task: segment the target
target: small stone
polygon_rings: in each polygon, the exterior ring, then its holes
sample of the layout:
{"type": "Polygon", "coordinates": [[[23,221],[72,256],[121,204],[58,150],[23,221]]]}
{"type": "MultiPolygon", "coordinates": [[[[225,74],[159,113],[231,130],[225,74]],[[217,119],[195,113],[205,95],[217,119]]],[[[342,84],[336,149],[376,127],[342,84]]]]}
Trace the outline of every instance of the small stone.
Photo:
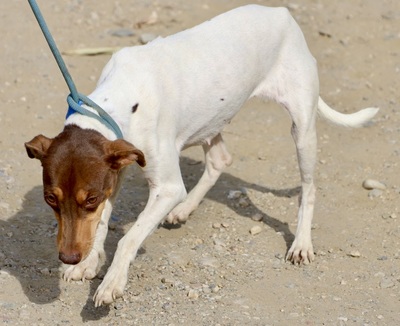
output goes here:
{"type": "Polygon", "coordinates": [[[221,288],[217,285],[210,285],[210,289],[212,293],[218,293],[220,289],[221,288]]]}
{"type": "Polygon", "coordinates": [[[361,256],[360,252],[358,251],[351,251],[348,255],[352,257],[353,257],[357,258],[361,256]]]}
{"type": "Polygon", "coordinates": [[[371,190],[368,194],[369,199],[370,198],[374,198],[379,197],[383,194],[383,191],[379,189],[375,189],[371,190]]]}
{"type": "Polygon", "coordinates": [[[174,280],[172,279],[167,278],[163,277],[161,280],[162,283],[165,284],[169,285],[171,287],[175,286],[174,285],[174,280]]]}
{"type": "Polygon", "coordinates": [[[199,295],[198,291],[193,289],[190,289],[187,295],[189,299],[195,300],[198,299],[199,295]]]}
{"type": "Polygon", "coordinates": [[[121,303],[115,303],[114,305],[114,309],[117,310],[119,310],[123,309],[124,305],[121,303]]]}
{"type": "Polygon", "coordinates": [[[212,226],[212,228],[216,229],[220,229],[221,228],[221,224],[219,223],[213,223],[212,226]]]}
{"type": "Polygon", "coordinates": [[[152,41],[157,38],[157,35],[150,33],[144,33],[142,34],[141,34],[139,39],[142,44],[146,44],[152,41]]]}
{"type": "Polygon", "coordinates": [[[263,220],[263,214],[259,213],[255,213],[257,214],[252,215],[251,219],[254,221],[257,221],[258,222],[263,220]]]}
{"type": "Polygon", "coordinates": [[[376,180],[372,179],[367,179],[363,181],[362,185],[364,189],[370,190],[375,189],[384,190],[386,189],[386,185],[376,180]]]}
{"type": "Polygon", "coordinates": [[[256,235],[262,232],[262,228],[260,226],[256,225],[257,226],[253,226],[249,231],[251,235],[256,235]]]}
{"type": "Polygon", "coordinates": [[[244,198],[240,198],[238,203],[239,203],[240,206],[244,208],[250,206],[249,202],[244,198]]]}

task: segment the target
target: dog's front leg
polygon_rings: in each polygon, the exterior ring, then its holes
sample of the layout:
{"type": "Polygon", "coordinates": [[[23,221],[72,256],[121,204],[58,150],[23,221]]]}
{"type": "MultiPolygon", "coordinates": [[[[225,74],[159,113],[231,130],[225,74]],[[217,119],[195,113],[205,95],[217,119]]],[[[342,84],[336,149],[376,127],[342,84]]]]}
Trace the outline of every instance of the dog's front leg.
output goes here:
{"type": "Polygon", "coordinates": [[[162,221],[175,206],[185,198],[186,192],[179,170],[179,161],[177,157],[176,163],[176,167],[167,172],[163,178],[156,178],[149,181],[150,185],[150,191],[149,200],[144,210],[139,216],[136,222],[123,238],[119,242],[114,257],[113,261],[102,283],[101,283],[94,296],[95,306],[97,307],[103,304],[109,304],[122,295],[128,279],[128,272],[130,263],[135,259],[138,250],[145,239],[162,221]],[[166,176],[169,180],[166,182],[162,181],[166,176]],[[171,172],[177,169],[178,173],[171,172]]]}

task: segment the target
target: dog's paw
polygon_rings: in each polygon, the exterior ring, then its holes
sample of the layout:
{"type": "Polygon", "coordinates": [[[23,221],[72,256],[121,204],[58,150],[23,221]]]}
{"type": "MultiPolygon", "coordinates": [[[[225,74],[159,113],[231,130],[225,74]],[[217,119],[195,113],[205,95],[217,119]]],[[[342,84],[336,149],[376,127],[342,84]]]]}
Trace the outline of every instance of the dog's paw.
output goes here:
{"type": "Polygon", "coordinates": [[[298,265],[302,264],[306,265],[312,262],[315,259],[313,247],[311,241],[308,241],[307,244],[300,242],[302,241],[297,241],[297,239],[296,238],[286,256],[286,260],[296,265],[298,265]]]}
{"type": "Polygon", "coordinates": [[[99,307],[103,305],[107,305],[110,304],[118,298],[122,296],[124,291],[125,286],[127,282],[127,276],[122,274],[121,270],[115,273],[109,270],[106,275],[103,281],[98,288],[95,293],[93,298],[95,305],[95,307],[99,307]]]}
{"type": "Polygon", "coordinates": [[[83,281],[93,279],[97,274],[100,269],[101,265],[104,260],[105,255],[104,252],[100,253],[99,254],[96,250],[92,250],[88,257],[87,257],[82,261],[76,265],[72,265],[67,268],[63,275],[63,279],[68,282],[72,281],[77,281],[81,280],[83,281]]]}
{"type": "Polygon", "coordinates": [[[196,207],[192,207],[189,203],[185,202],[183,202],[179,204],[167,215],[166,222],[172,224],[184,223],[188,220],[189,216],[196,207]]]}

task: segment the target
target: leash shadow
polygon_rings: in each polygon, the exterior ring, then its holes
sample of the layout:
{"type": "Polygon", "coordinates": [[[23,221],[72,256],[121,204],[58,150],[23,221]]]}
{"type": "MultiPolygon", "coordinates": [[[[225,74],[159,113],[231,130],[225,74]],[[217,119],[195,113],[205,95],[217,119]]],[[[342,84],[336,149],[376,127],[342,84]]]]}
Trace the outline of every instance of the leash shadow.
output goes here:
{"type": "Polygon", "coordinates": [[[0,220],[0,269],[5,271],[16,278],[20,282],[23,292],[30,301],[39,304],[46,304],[57,300],[61,292],[59,282],[60,276],[57,250],[55,248],[55,239],[57,232],[57,226],[53,214],[45,205],[43,199],[43,189],[40,185],[31,190],[24,196],[22,208],[17,213],[6,220],[0,220]]]}

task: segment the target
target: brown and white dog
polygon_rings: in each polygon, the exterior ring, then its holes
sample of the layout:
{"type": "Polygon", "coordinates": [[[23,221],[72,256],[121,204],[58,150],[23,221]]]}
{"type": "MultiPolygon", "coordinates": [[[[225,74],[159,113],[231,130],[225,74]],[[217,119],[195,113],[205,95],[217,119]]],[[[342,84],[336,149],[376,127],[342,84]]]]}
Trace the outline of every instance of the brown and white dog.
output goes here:
{"type": "Polygon", "coordinates": [[[125,140],[117,139],[113,132],[96,119],[75,112],[66,119],[64,130],[53,139],[40,135],[25,144],[29,157],[40,159],[43,167],[44,199],[55,211],[59,229],[57,240],[60,260],[70,265],[63,276],[67,280],[91,279],[96,276],[103,261],[105,240],[108,222],[125,167],[135,162],[143,169],[150,191],[147,205],[133,226],[119,242],[112,264],[94,296],[96,306],[110,303],[122,295],[128,278],[128,269],[144,239],[163,221],[174,223],[185,221],[216,181],[224,168],[232,162],[221,135],[224,125],[232,119],[246,101],[253,96],[275,100],[287,110],[293,121],[291,132],[296,146],[301,177],[302,192],[298,214],[298,225],[294,241],[286,257],[293,263],[308,263],[314,259],[311,232],[315,195],[313,176],[316,159],[316,133],[315,122],[317,113],[328,120],[342,126],[359,127],[371,119],[379,109],[370,108],[351,114],[342,114],[328,107],[319,96],[319,85],[316,61],[310,53],[300,28],[285,8],[270,8],[254,5],[249,5],[232,10],[196,27],[166,38],[159,38],[148,45],[126,48],[114,54],[104,69],[96,88],[88,97],[101,106],[115,121],[122,131],[125,140]],[[205,153],[205,172],[190,194],[186,193],[179,166],[179,155],[183,148],[201,144],[205,153]]]}

